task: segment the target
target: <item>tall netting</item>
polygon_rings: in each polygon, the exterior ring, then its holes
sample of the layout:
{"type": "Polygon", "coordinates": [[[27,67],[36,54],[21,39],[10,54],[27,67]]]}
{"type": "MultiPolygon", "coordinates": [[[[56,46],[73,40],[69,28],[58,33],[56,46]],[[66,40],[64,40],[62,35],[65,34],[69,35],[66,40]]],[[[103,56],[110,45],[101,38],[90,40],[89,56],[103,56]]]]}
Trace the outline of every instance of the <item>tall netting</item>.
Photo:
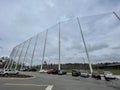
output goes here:
{"type": "Polygon", "coordinates": [[[106,62],[120,62],[120,36],[120,21],[118,17],[113,13],[107,13],[105,14],[90,16],[75,18],[67,21],[61,22],[50,28],[49,28],[43,32],[40,33],[26,41],[22,43],[14,48],[14,52],[12,56],[11,55],[12,60],[10,61],[14,61],[14,63],[12,67],[21,69],[25,66],[31,67],[36,66],[40,67],[41,64],[46,64],[75,63],[81,63],[85,62],[88,63],[88,58],[87,54],[89,55],[89,59],[92,64],[106,62]],[[82,36],[81,31],[81,29],[83,33],[83,37],[82,36]],[[84,38],[85,43],[83,43],[83,38],[84,38]],[[86,48],[85,50],[85,46],[86,44],[86,48]]]}
{"type": "Polygon", "coordinates": [[[86,17],[80,18],[81,24],[84,34],[85,39],[91,61],[93,63],[110,62],[110,61],[115,62],[116,62],[120,61],[120,43],[119,41],[120,37],[119,33],[120,35],[120,22],[113,13],[109,13],[105,14],[99,15],[88,17],[86,17]]]}

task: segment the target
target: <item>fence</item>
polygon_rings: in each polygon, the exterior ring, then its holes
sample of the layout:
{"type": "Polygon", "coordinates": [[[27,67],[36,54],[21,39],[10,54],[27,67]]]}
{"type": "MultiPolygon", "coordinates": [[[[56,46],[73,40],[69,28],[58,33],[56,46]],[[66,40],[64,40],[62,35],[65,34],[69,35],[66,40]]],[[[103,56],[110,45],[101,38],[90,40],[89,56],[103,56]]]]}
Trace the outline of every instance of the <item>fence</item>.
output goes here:
{"type": "Polygon", "coordinates": [[[14,47],[14,48],[10,55],[11,61],[9,61],[6,65],[7,68],[11,68],[20,69],[24,68],[24,66],[28,66],[31,67],[37,65],[41,65],[41,70],[44,63],[51,64],[59,64],[59,70],[60,68],[60,63],[81,63],[88,62],[91,70],[92,71],[91,63],[94,64],[94,63],[111,62],[119,62],[120,60],[120,40],[119,42],[120,36],[120,19],[118,15],[119,14],[113,13],[107,13],[98,15],[82,17],[71,19],[67,21],[61,22],[46,30],[40,33],[20,44],[14,47]]]}

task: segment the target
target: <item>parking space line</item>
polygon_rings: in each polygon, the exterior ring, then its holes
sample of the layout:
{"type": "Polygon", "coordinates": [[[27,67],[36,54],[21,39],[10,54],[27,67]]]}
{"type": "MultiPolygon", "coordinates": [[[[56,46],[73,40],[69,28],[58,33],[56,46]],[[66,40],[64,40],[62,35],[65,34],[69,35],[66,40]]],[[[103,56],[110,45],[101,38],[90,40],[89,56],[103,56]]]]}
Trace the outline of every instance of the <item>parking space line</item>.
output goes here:
{"type": "MultiPolygon", "coordinates": [[[[7,85],[16,86],[52,86],[53,88],[53,85],[41,84],[20,84],[10,83],[6,83],[3,85],[7,85]]],[[[47,89],[50,90],[52,89],[47,89]]]]}
{"type": "Polygon", "coordinates": [[[53,86],[54,85],[50,85],[44,90],[52,90],[53,86]]]}

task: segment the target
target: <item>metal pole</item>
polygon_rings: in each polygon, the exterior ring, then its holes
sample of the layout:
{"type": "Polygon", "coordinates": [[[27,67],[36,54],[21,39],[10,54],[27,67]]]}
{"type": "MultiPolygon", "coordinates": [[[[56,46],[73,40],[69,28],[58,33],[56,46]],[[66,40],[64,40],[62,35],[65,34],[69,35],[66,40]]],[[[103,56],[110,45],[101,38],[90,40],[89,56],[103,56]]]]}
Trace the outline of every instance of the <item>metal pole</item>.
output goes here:
{"type": "Polygon", "coordinates": [[[85,41],[84,37],[80,23],[79,18],[77,18],[78,23],[80,31],[82,37],[83,43],[85,48],[86,54],[88,61],[91,73],[93,72],[92,66],[90,60],[89,55],[85,41]]]}
{"type": "Polygon", "coordinates": [[[59,53],[58,66],[59,71],[61,69],[60,64],[61,57],[60,56],[61,52],[60,54],[60,22],[59,24],[59,40],[58,44],[59,46],[59,51],[58,49],[59,53]]]}
{"type": "MultiPolygon", "coordinates": [[[[8,66],[10,62],[8,59],[5,64],[4,69],[10,66],[8,66]]],[[[14,51],[15,49],[15,48],[14,47],[11,53],[10,52],[10,56],[9,59],[14,51]]],[[[10,60],[11,60],[12,59],[10,59],[10,60]]]]}
{"type": "MultiPolygon", "coordinates": [[[[16,61],[15,61],[19,51],[20,47],[20,46],[19,44],[17,48],[19,48],[15,51],[17,51],[15,55],[13,60],[17,63],[16,61]]],[[[13,67],[14,63],[14,61],[12,66],[11,64],[11,69],[13,67]]]]}
{"type": "Polygon", "coordinates": [[[18,60],[17,61],[14,69],[16,70],[19,63],[19,61],[21,54],[24,44],[23,47],[21,43],[20,48],[22,46],[20,53],[18,57],[18,60]]]}
{"type": "Polygon", "coordinates": [[[31,59],[30,68],[32,68],[33,61],[34,55],[36,48],[38,40],[39,34],[36,36],[36,38],[33,51],[31,59]]]}
{"type": "MultiPolygon", "coordinates": [[[[14,61],[14,60],[16,56],[16,54],[15,53],[17,53],[18,50],[15,51],[14,55],[15,56],[12,56],[13,59],[11,64],[10,69],[12,69],[14,61]],[[13,58],[13,57],[14,57],[14,58],[13,58]]],[[[16,46],[16,48],[17,48],[17,47],[16,46]]]]}
{"type": "Polygon", "coordinates": [[[118,18],[116,19],[120,20],[120,17],[116,14],[118,13],[114,12],[112,13],[118,18]]]}
{"type": "Polygon", "coordinates": [[[21,56],[24,48],[25,43],[24,42],[19,56],[19,57],[15,67],[15,71],[16,70],[20,61],[21,56]]]}
{"type": "Polygon", "coordinates": [[[12,56],[14,52],[14,48],[11,53],[9,58],[11,59],[9,61],[6,69],[8,69],[12,61],[11,56],[12,56]]]}
{"type": "Polygon", "coordinates": [[[28,49],[29,49],[32,38],[30,39],[29,40],[29,41],[25,54],[22,65],[21,66],[21,71],[23,68],[24,62],[25,62],[28,51],[28,49]]]}
{"type": "Polygon", "coordinates": [[[83,66],[84,70],[86,70],[85,65],[85,58],[83,56],[83,66]]]}
{"type": "Polygon", "coordinates": [[[4,66],[4,69],[8,67],[5,67],[8,65],[9,61],[10,60],[7,60],[4,66]]]}
{"type": "Polygon", "coordinates": [[[47,37],[48,31],[47,29],[46,34],[44,45],[43,54],[42,58],[41,69],[40,70],[44,69],[43,68],[44,57],[45,53],[46,45],[47,37]]]}

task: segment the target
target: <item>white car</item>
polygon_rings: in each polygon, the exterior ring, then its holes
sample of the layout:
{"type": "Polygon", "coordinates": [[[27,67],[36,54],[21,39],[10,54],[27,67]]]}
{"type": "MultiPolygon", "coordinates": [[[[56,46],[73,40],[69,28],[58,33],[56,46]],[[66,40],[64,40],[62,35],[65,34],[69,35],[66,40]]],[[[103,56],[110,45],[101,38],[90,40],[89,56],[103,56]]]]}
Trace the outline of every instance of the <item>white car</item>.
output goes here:
{"type": "Polygon", "coordinates": [[[41,70],[38,72],[43,73],[47,73],[47,70],[41,70]]]}
{"type": "Polygon", "coordinates": [[[104,75],[105,79],[115,79],[115,78],[111,72],[109,71],[104,71],[104,75]]]}
{"type": "Polygon", "coordinates": [[[18,71],[14,70],[7,69],[3,69],[0,74],[3,75],[18,75],[20,73],[18,71]]]}

